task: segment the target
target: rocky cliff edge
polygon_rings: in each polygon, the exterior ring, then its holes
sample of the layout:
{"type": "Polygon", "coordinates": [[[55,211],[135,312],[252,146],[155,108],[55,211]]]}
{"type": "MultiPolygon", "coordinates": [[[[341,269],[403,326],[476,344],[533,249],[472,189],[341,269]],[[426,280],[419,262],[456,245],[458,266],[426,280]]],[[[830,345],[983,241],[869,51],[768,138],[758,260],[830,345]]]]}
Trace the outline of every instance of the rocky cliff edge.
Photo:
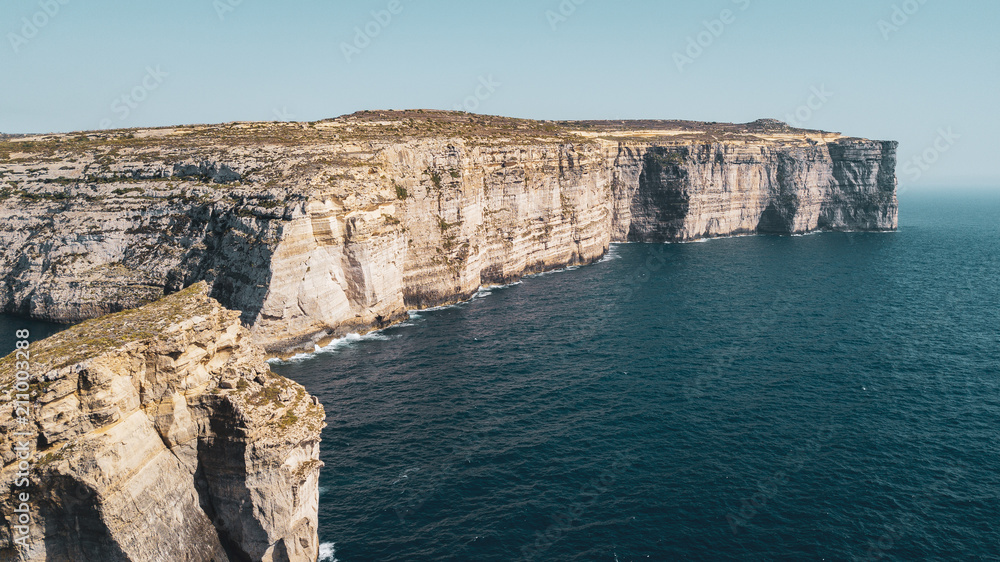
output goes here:
{"type": "Polygon", "coordinates": [[[820,230],[892,230],[897,226],[896,143],[793,128],[771,119],[742,124],[653,121],[545,122],[438,111],[371,111],[312,123],[242,123],[27,136],[0,140],[0,311],[45,320],[71,323],[144,304],[200,281],[209,282],[212,297],[240,314],[255,341],[276,355],[306,349],[346,334],[380,328],[406,317],[406,311],[466,300],[482,285],[510,283],[523,275],[598,260],[613,242],[666,242],[749,234],[795,234],[820,230]]]}
{"type": "MultiPolygon", "coordinates": [[[[315,561],[318,554],[317,519],[320,434],[325,416],[323,408],[301,386],[272,373],[239,316],[207,296],[208,285],[199,284],[140,308],[88,321],[31,345],[28,396],[27,424],[19,425],[12,411],[0,418],[0,500],[8,520],[0,528],[0,560],[201,561],[315,561]],[[30,521],[28,548],[16,544],[18,507],[27,508],[30,521]],[[21,446],[32,449],[27,486],[15,486],[21,467],[15,453],[21,446]],[[31,497],[22,507],[18,499],[24,491],[31,497]]],[[[25,388],[15,388],[15,354],[0,360],[2,393],[10,410],[25,388]]]]}

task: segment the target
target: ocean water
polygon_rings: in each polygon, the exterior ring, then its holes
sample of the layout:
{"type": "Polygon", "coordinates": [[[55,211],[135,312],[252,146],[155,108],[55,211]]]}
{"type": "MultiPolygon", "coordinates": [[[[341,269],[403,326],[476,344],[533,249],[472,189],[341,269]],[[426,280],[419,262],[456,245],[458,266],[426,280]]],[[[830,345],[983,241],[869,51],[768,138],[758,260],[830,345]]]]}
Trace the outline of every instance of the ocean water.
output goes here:
{"type": "MultiPolygon", "coordinates": [[[[328,426],[323,433],[319,534],[322,560],[582,560],[1000,560],[1000,196],[982,194],[906,195],[897,233],[829,233],[798,237],[746,237],[687,244],[615,245],[607,258],[593,265],[528,278],[513,286],[485,290],[469,303],[413,314],[410,322],[378,333],[341,340],[323,352],[272,365],[274,370],[303,384],[326,405],[328,426]]],[[[0,319],[3,347],[12,348],[12,319],[0,319]]]]}
{"type": "Polygon", "coordinates": [[[981,195],[905,196],[899,233],[829,233],[798,237],[749,237],[670,245],[619,245],[599,264],[531,278],[458,306],[415,314],[407,325],[339,344],[321,354],[272,367],[301,383],[324,402],[329,416],[322,447],[320,534],[326,560],[604,560],[999,560],[1000,542],[1000,197],[981,195]]]}
{"type": "Polygon", "coordinates": [[[18,339],[16,335],[19,330],[29,330],[29,343],[40,340],[55,334],[69,326],[0,314],[0,358],[15,350],[18,339]]]}

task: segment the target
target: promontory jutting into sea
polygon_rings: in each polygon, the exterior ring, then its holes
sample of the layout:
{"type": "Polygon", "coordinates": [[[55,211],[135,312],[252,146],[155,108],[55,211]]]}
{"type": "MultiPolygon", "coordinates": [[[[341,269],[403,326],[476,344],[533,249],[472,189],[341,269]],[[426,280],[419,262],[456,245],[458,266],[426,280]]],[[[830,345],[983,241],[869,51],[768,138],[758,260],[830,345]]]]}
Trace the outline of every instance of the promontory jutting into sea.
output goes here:
{"type": "MultiPolygon", "coordinates": [[[[768,119],[737,125],[683,121],[536,121],[437,111],[371,111],[308,123],[238,123],[7,137],[0,140],[0,267],[2,312],[39,321],[80,324],[31,345],[30,397],[36,404],[27,426],[2,417],[0,501],[13,514],[17,440],[32,443],[30,479],[38,485],[23,531],[34,538],[30,550],[19,550],[11,536],[0,537],[0,558],[33,560],[317,560],[323,542],[319,489],[326,470],[337,486],[336,450],[349,446],[338,425],[324,428],[324,416],[342,416],[340,404],[317,401],[338,396],[321,385],[304,387],[272,372],[264,360],[314,351],[346,335],[384,329],[412,320],[417,310],[467,301],[485,286],[515,283],[527,275],[598,262],[615,243],[664,243],[759,234],[793,235],[820,231],[889,232],[897,230],[896,142],[799,129],[768,119]]],[[[437,509],[438,484],[456,473],[451,459],[400,503],[375,510],[404,520],[437,509]]],[[[485,543],[487,552],[544,559],[564,531],[557,528],[529,546],[485,543]]],[[[642,465],[642,458],[624,457],[580,476],[600,479],[602,490],[642,465]]],[[[0,363],[4,392],[16,390],[14,354],[0,363]]],[[[550,499],[557,505],[597,505],[561,493],[550,499]]],[[[482,436],[507,422],[483,417],[482,436]]],[[[415,479],[416,471],[400,470],[399,481],[415,479]]],[[[544,517],[525,507],[524,520],[544,517]]],[[[468,389],[453,396],[460,404],[468,389]]]]}
{"type": "Polygon", "coordinates": [[[737,125],[676,121],[544,122],[421,110],[402,112],[366,112],[314,123],[242,123],[12,138],[2,144],[4,177],[13,183],[4,200],[3,279],[11,289],[0,294],[2,310],[42,320],[76,322],[149,302],[201,280],[209,281],[213,298],[238,312],[257,343],[273,353],[294,352],[352,332],[384,327],[404,318],[406,310],[468,300],[481,285],[507,283],[523,275],[593,261],[603,256],[612,242],[665,242],[753,234],[798,234],[820,230],[883,231],[897,228],[895,142],[854,138],[835,133],[794,129],[772,119],[737,125]]]}

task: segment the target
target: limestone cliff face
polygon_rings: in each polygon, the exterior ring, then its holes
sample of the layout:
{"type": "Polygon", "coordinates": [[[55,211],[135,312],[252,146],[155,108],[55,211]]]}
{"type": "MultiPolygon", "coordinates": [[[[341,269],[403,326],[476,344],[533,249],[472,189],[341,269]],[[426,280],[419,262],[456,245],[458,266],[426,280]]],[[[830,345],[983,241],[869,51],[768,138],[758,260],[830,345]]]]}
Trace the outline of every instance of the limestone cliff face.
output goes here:
{"type": "Polygon", "coordinates": [[[797,234],[820,230],[893,230],[897,224],[895,168],[895,143],[853,139],[801,146],[786,146],[761,143],[712,143],[682,146],[620,146],[616,159],[616,223],[613,227],[616,241],[664,242],[749,234],[797,234]]]}
{"type": "Polygon", "coordinates": [[[421,140],[384,148],[378,156],[379,177],[344,197],[322,192],[294,210],[272,255],[269,289],[253,329],[259,341],[273,349],[283,349],[331,336],[383,326],[404,317],[406,310],[466,300],[485,284],[511,282],[524,274],[596,260],[608,249],[610,216],[606,166],[596,148],[559,145],[508,145],[500,147],[469,146],[460,139],[442,140],[421,140]],[[356,203],[357,193],[383,194],[365,205],[356,203]]]}
{"type": "Polygon", "coordinates": [[[34,317],[70,322],[136,306],[204,279],[222,305],[240,311],[255,340],[273,353],[308,348],[328,338],[384,326],[404,317],[406,310],[465,300],[484,284],[512,282],[525,274],[597,260],[614,240],[659,242],[756,233],[800,233],[815,230],[888,230],[896,227],[895,144],[794,129],[769,120],[739,126],[683,122],[534,122],[452,112],[369,112],[309,124],[257,123],[18,138],[0,143],[0,173],[8,186],[0,195],[1,310],[34,317]]]}
{"type": "MultiPolygon", "coordinates": [[[[324,410],[297,384],[272,374],[236,312],[227,310],[206,295],[208,288],[202,283],[144,307],[87,322],[32,345],[30,426],[18,426],[9,415],[0,420],[0,500],[5,514],[14,514],[12,485],[18,468],[13,454],[15,441],[27,440],[35,450],[30,475],[31,549],[14,546],[12,520],[0,525],[0,560],[203,561],[313,561],[317,559],[318,457],[324,410]],[[26,438],[13,435],[25,431],[33,436],[26,438]]],[[[13,355],[3,359],[3,392],[10,394],[13,380],[13,355]]]]}

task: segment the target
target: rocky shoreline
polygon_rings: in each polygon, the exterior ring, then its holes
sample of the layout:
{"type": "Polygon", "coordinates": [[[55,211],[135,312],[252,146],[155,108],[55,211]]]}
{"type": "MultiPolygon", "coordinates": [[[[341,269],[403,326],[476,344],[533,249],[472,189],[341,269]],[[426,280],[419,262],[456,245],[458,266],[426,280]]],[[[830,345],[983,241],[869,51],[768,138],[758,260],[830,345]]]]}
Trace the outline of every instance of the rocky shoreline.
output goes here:
{"type": "Polygon", "coordinates": [[[349,333],[385,327],[405,317],[405,311],[466,300],[485,284],[510,283],[523,275],[598,260],[612,242],[661,242],[758,233],[793,234],[822,230],[893,230],[897,219],[894,142],[850,138],[834,133],[793,129],[771,119],[740,125],[668,121],[608,122],[543,122],[434,111],[365,112],[314,123],[248,123],[32,136],[0,141],[0,208],[0,273],[4,282],[0,311],[67,324],[139,306],[204,279],[223,306],[240,311],[256,342],[275,355],[292,353],[349,333]]]}
{"type": "Polygon", "coordinates": [[[19,438],[35,447],[28,529],[36,541],[21,549],[13,516],[0,529],[0,560],[317,560],[319,442],[325,411],[300,385],[271,373],[264,357],[290,355],[353,332],[384,328],[407,317],[407,311],[464,301],[485,285],[511,283],[528,274],[595,262],[616,242],[667,242],[752,234],[799,234],[822,230],[883,231],[897,228],[895,143],[792,128],[770,119],[739,125],[679,121],[543,122],[421,110],[361,113],[315,123],[252,123],[0,137],[0,312],[78,325],[32,345],[31,371],[25,381],[14,379],[15,355],[0,360],[0,388],[10,400],[23,400],[32,421],[24,428],[11,417],[0,420],[0,501],[7,515],[19,508],[12,488],[23,468],[15,453],[19,438]]]}

